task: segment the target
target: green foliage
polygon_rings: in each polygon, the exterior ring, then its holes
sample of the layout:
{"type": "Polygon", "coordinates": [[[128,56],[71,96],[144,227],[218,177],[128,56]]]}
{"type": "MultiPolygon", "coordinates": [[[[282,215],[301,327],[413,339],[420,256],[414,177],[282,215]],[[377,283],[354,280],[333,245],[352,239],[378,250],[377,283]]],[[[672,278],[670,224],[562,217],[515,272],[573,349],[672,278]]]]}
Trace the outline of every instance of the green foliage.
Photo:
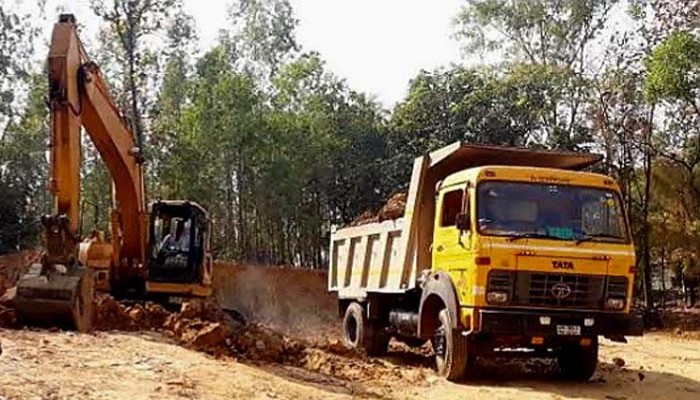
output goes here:
{"type": "Polygon", "coordinates": [[[467,0],[455,21],[458,28],[457,36],[464,40],[467,52],[499,50],[504,50],[515,58],[532,63],[554,64],[570,66],[579,61],[588,43],[602,30],[610,12],[618,0],[562,0],[558,1],[540,0],[467,0]]]}
{"type": "Polygon", "coordinates": [[[164,196],[161,189],[168,190],[167,185],[157,184],[165,179],[170,180],[173,174],[172,167],[168,162],[170,152],[176,151],[181,144],[179,139],[184,133],[185,121],[185,107],[192,95],[194,88],[194,84],[192,80],[194,56],[197,43],[193,18],[180,10],[172,19],[166,29],[167,33],[166,54],[164,61],[164,70],[156,100],[150,111],[152,119],[151,124],[150,144],[148,151],[151,155],[150,164],[148,170],[152,179],[148,181],[150,194],[154,197],[164,196]]]}
{"type": "MultiPolygon", "coordinates": [[[[183,15],[177,11],[182,7],[181,0],[90,0],[90,6],[94,13],[106,23],[101,36],[104,49],[110,53],[106,56],[114,61],[115,74],[122,76],[121,80],[113,80],[120,84],[120,103],[131,123],[131,130],[140,146],[148,140],[146,121],[153,99],[147,89],[154,86],[153,78],[158,66],[159,49],[149,44],[158,33],[162,33],[167,28],[167,21],[174,15],[183,15]]],[[[170,25],[171,31],[174,25],[170,25]]]]}
{"type": "MultiPolygon", "coordinates": [[[[14,12],[12,7],[7,7],[4,1],[0,1],[0,128],[11,122],[12,117],[16,112],[18,88],[27,81],[30,76],[30,64],[29,60],[33,51],[33,41],[39,31],[32,21],[30,15],[25,15],[14,12]]],[[[0,136],[4,132],[0,131],[0,136]]]]}
{"type": "Polygon", "coordinates": [[[46,165],[44,154],[46,140],[45,109],[42,96],[45,89],[45,78],[32,76],[30,60],[33,52],[32,44],[38,30],[31,17],[15,12],[13,7],[6,5],[4,1],[0,1],[0,194],[0,254],[37,244],[38,217],[44,209],[46,174],[46,165]]]}
{"type": "Polygon", "coordinates": [[[685,31],[680,31],[672,34],[654,49],[644,62],[647,72],[645,87],[645,95],[649,101],[654,102],[661,100],[681,100],[695,104],[700,88],[700,38],[693,34],[685,31]]]}
{"type": "Polygon", "coordinates": [[[536,108],[527,112],[539,114],[540,121],[529,135],[538,137],[538,142],[549,147],[573,150],[582,150],[590,147],[591,136],[590,125],[586,120],[583,109],[591,100],[590,54],[586,50],[600,38],[616,0],[563,1],[527,0],[468,0],[456,18],[457,34],[469,55],[485,51],[500,55],[506,62],[499,69],[522,91],[533,91],[525,96],[539,99],[539,104],[530,104],[536,108]]]}
{"type": "Polygon", "coordinates": [[[230,16],[232,24],[235,28],[232,34],[231,40],[237,52],[237,57],[244,60],[247,68],[262,70],[269,77],[275,74],[282,63],[289,60],[290,56],[297,52],[300,48],[296,40],[295,31],[298,21],[294,18],[292,8],[289,0],[235,0],[230,7],[230,16]]]}
{"type": "Polygon", "coordinates": [[[154,193],[169,198],[185,198],[199,202],[206,206],[215,222],[214,247],[218,256],[267,262],[321,266],[329,220],[346,223],[368,207],[378,207],[381,202],[381,171],[375,166],[383,155],[383,112],[374,101],[348,89],[345,83],[326,71],[324,64],[317,54],[305,54],[285,64],[269,80],[244,67],[240,69],[237,54],[227,39],[204,54],[191,70],[180,58],[174,58],[165,70],[154,119],[154,138],[160,145],[155,160],[157,181],[153,185],[154,193]]]}
{"type": "Polygon", "coordinates": [[[396,106],[390,124],[390,138],[391,158],[388,168],[397,174],[392,180],[395,187],[407,183],[412,158],[456,141],[462,141],[470,143],[510,146],[550,146],[572,149],[591,141],[589,129],[576,120],[572,123],[570,115],[557,113],[557,108],[564,99],[574,97],[576,91],[588,83],[570,75],[570,69],[541,65],[521,64],[504,65],[501,69],[472,68],[456,67],[448,70],[442,69],[431,72],[422,72],[411,82],[407,98],[396,106]]]}
{"type": "Polygon", "coordinates": [[[48,180],[48,172],[46,154],[48,134],[48,116],[44,101],[44,94],[47,89],[44,75],[33,75],[30,80],[30,91],[26,105],[16,124],[10,125],[0,143],[0,194],[0,228],[0,254],[38,244],[39,217],[49,211],[48,195],[46,191],[46,184],[48,180]]]}

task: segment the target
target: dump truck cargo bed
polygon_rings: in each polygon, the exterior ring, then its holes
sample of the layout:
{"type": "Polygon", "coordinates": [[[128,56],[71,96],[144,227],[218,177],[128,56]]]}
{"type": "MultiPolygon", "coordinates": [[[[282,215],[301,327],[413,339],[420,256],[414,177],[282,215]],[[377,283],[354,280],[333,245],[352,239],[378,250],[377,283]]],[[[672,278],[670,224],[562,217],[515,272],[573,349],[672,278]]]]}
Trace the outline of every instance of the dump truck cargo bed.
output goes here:
{"type": "Polygon", "coordinates": [[[329,289],[338,291],[341,298],[346,297],[354,298],[364,296],[366,291],[395,293],[405,291],[414,287],[416,269],[413,262],[405,267],[401,256],[406,251],[402,247],[404,243],[404,230],[405,218],[369,224],[344,229],[335,234],[331,250],[332,266],[329,276],[329,289]]]}

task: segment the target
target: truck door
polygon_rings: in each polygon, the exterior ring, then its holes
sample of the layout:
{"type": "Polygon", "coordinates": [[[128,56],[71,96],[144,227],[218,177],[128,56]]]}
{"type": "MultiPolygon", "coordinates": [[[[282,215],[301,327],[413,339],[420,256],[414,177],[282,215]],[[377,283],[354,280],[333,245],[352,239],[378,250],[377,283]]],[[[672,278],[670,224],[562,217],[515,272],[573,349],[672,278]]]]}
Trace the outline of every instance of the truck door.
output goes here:
{"type": "Polygon", "coordinates": [[[463,188],[456,187],[443,189],[439,195],[434,232],[433,249],[432,253],[433,265],[436,270],[449,271],[455,280],[462,271],[466,271],[471,256],[471,229],[459,229],[457,223],[460,215],[470,215],[469,210],[468,192],[463,188]]]}

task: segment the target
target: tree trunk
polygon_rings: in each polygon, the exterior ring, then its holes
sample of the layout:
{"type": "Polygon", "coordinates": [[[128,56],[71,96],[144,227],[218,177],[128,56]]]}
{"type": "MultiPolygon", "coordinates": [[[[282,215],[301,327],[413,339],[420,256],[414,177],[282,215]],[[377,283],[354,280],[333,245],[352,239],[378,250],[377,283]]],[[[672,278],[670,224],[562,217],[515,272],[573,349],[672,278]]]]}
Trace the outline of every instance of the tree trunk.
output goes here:
{"type": "Polygon", "coordinates": [[[653,124],[654,112],[653,106],[650,111],[645,132],[645,138],[646,144],[644,152],[644,180],[645,186],[643,202],[643,220],[642,265],[644,277],[644,289],[645,306],[649,307],[650,296],[652,292],[651,271],[650,227],[649,220],[649,205],[651,198],[652,158],[650,150],[651,133],[653,124]]]}
{"type": "Polygon", "coordinates": [[[661,269],[660,273],[661,279],[661,306],[662,310],[665,310],[666,296],[665,276],[666,262],[666,249],[664,245],[661,250],[662,251],[661,258],[661,269]]]}

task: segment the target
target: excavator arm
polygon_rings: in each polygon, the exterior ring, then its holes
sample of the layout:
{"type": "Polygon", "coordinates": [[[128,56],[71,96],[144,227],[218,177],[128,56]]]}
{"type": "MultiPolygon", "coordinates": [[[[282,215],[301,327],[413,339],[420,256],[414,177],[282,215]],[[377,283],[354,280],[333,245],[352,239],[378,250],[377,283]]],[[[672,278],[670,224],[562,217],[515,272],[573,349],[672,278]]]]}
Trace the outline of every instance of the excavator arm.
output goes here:
{"type": "Polygon", "coordinates": [[[144,260],[146,228],[142,225],[145,215],[145,201],[141,150],[136,146],[133,137],[112,97],[97,65],[89,60],[77,34],[75,20],[72,15],[63,15],[54,27],[48,61],[49,69],[50,102],[52,122],[51,180],[50,187],[56,197],[56,214],[68,216],[72,231],[77,232],[79,221],[80,191],[80,162],[81,158],[80,127],[84,127],[109,172],[114,184],[115,208],[117,224],[113,224],[113,247],[118,259],[125,258],[136,261],[144,260]]]}
{"type": "Polygon", "coordinates": [[[102,255],[111,259],[111,276],[113,281],[124,281],[130,276],[138,276],[145,265],[148,228],[148,214],[145,208],[145,193],[141,152],[111,95],[98,66],[89,59],[77,34],[75,17],[69,14],[62,14],[53,29],[48,60],[49,102],[51,121],[50,146],[50,176],[49,189],[55,198],[55,214],[42,218],[46,249],[41,265],[33,268],[18,284],[17,301],[18,317],[31,323],[44,322],[54,324],[63,320],[81,330],[90,330],[93,281],[88,268],[78,262],[81,253],[90,253],[90,242],[83,246],[79,244],[80,201],[81,127],[85,129],[111,176],[114,194],[111,221],[111,244],[98,243],[102,250],[102,255]]]}

